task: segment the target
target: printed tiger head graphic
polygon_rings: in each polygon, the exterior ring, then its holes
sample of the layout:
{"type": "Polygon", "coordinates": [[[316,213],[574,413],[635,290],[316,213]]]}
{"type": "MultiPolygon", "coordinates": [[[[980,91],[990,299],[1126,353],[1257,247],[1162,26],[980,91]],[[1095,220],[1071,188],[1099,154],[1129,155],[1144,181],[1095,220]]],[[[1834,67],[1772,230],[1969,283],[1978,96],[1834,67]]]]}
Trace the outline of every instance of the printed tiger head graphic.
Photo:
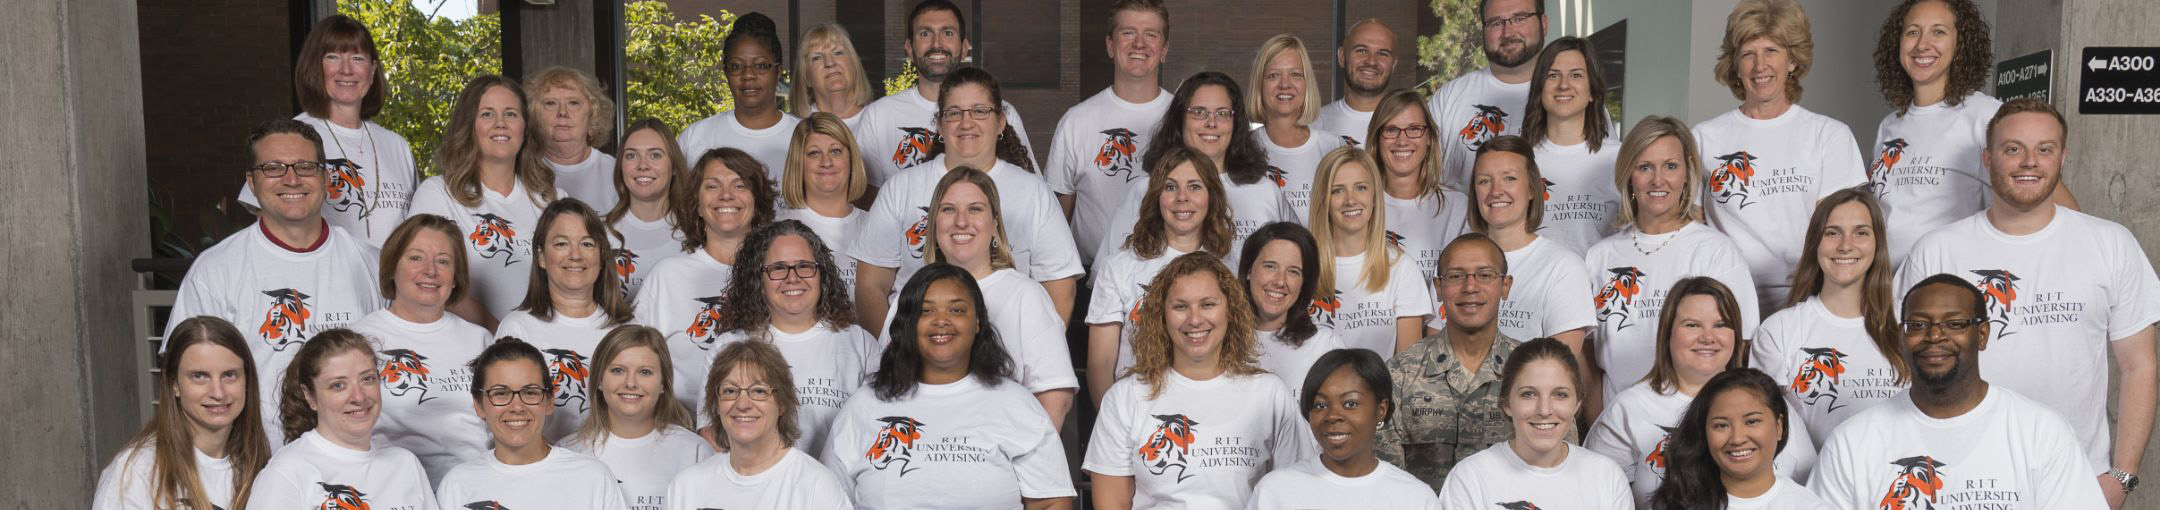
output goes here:
{"type": "Polygon", "coordinates": [[[351,486],[318,482],[317,483],[325,493],[325,497],[321,503],[317,505],[316,510],[370,510],[365,494],[351,486]]]}
{"type": "Polygon", "coordinates": [[[928,206],[917,207],[922,212],[922,216],[904,231],[904,238],[908,246],[909,253],[919,260],[924,256],[927,242],[929,241],[927,232],[930,218],[928,206]]]}
{"type": "Polygon", "coordinates": [[[1341,290],[1336,290],[1331,296],[1315,296],[1309,307],[1309,313],[1317,324],[1332,327],[1341,307],[1341,290]]]}
{"type": "Polygon", "coordinates": [[[1669,461],[1666,450],[1670,443],[1672,434],[1676,431],[1676,427],[1658,426],[1664,433],[1663,437],[1657,442],[1653,449],[1644,459],[1644,465],[1656,473],[1662,476],[1665,472],[1669,461]]]}
{"type": "Polygon", "coordinates": [[[1480,149],[1485,142],[1504,133],[1507,128],[1506,119],[1508,114],[1499,107],[1479,104],[1474,106],[1477,111],[1458,132],[1458,137],[1464,146],[1473,151],[1480,149]]]}
{"type": "Polygon", "coordinates": [[[573,403],[577,412],[587,412],[586,391],[585,385],[590,371],[586,356],[573,350],[563,349],[544,349],[543,353],[548,357],[548,368],[556,389],[554,404],[557,408],[570,408],[573,403]]]}
{"type": "Polygon", "coordinates": [[[876,432],[871,446],[866,454],[874,469],[885,470],[895,464],[900,466],[900,477],[918,469],[908,467],[912,460],[912,454],[915,444],[922,436],[921,429],[925,424],[910,417],[896,416],[889,416],[877,419],[884,425],[876,432]]]}
{"type": "Polygon", "coordinates": [[[1541,200],[1549,203],[1551,200],[1551,194],[1552,190],[1555,186],[1555,183],[1548,179],[1541,178],[1543,189],[1541,195],[1541,200]]]}
{"type": "Polygon", "coordinates": [[[1902,138],[1894,138],[1883,143],[1877,159],[1867,170],[1869,188],[1880,196],[1887,193],[1888,176],[1902,157],[1909,144],[1902,138]]]}
{"type": "Polygon", "coordinates": [[[1341,138],[1344,146],[1356,148],[1361,147],[1361,144],[1355,139],[1347,135],[1342,135],[1341,138]]]}
{"type": "Polygon", "coordinates": [[[1500,508],[1506,510],[1542,510],[1538,506],[1533,503],[1526,501],[1514,501],[1508,502],[1496,503],[1500,508]]]}
{"type": "Polygon", "coordinates": [[[891,157],[891,162],[898,168],[903,169],[914,166],[928,160],[930,151],[936,143],[937,135],[931,129],[916,127],[899,127],[904,134],[891,157]]]}
{"type": "Polygon", "coordinates": [[[461,507],[470,510],[510,510],[506,507],[497,501],[490,500],[467,503],[461,507]]]}
{"type": "Polygon", "coordinates": [[[516,249],[513,245],[518,235],[514,226],[509,220],[493,214],[485,213],[473,214],[478,220],[468,237],[474,249],[487,259],[494,259],[500,256],[506,266],[515,262],[516,249]]]}
{"type": "Polygon", "coordinates": [[[1833,412],[1845,406],[1836,403],[1840,394],[1837,386],[1841,381],[1841,376],[1846,370],[1845,359],[1849,356],[1833,348],[1813,348],[1801,347],[1802,353],[1807,355],[1807,359],[1801,363],[1795,374],[1790,386],[1792,393],[1801,397],[1804,402],[1810,405],[1816,405],[1820,402],[1827,402],[1829,412],[1833,412]]]}
{"type": "Polygon", "coordinates": [[[1404,243],[1407,237],[1393,230],[1385,230],[1384,235],[1388,244],[1395,249],[1400,250],[1406,250],[1404,243]]]}
{"type": "Polygon", "coordinates": [[[1948,465],[1927,456],[1914,456],[1891,461],[1901,469],[1894,477],[1888,489],[1878,505],[1878,510],[1932,510],[1945,484],[1940,469],[1948,465]]]}
{"type": "Polygon", "coordinates": [[[1267,169],[1265,176],[1279,188],[1287,188],[1287,172],[1278,167],[1270,165],[1267,169]]]}
{"type": "MultiPolygon", "coordinates": [[[[1134,303],[1128,313],[1127,322],[1128,325],[1136,325],[1140,323],[1140,314],[1141,308],[1144,303],[1145,299],[1138,299],[1134,303]]],[[[1145,283],[1138,284],[1138,292],[1135,296],[1146,296],[1149,291],[1149,285],[1145,283]]],[[[1127,326],[1131,328],[1137,326],[1127,326]]]]}
{"type": "Polygon", "coordinates": [[[1719,166],[1712,170],[1709,185],[1718,203],[1729,203],[1734,199],[1739,199],[1740,209],[1752,204],[1749,197],[1749,186],[1756,171],[1755,162],[1758,158],[1744,150],[1716,157],[1720,162],[1719,166]]]}
{"type": "Polygon", "coordinates": [[[691,341],[702,349],[709,351],[713,349],[724,303],[724,296],[708,296],[694,299],[703,305],[701,309],[694,314],[685,332],[691,341]]]}
{"type": "Polygon", "coordinates": [[[1987,308],[1986,313],[1990,318],[1996,338],[2010,336],[2008,313],[2018,298],[2016,282],[2021,279],[2010,271],[2001,269],[1982,269],[1969,271],[1977,276],[1973,284],[1984,293],[1987,308]]]}
{"type": "Polygon", "coordinates": [[[427,363],[427,357],[409,349],[388,349],[381,352],[384,359],[380,374],[381,386],[393,396],[405,396],[412,393],[419,403],[425,403],[437,397],[429,397],[430,370],[427,363]]]}
{"type": "Polygon", "coordinates": [[[1106,138],[1096,154],[1095,165],[1104,175],[1115,177],[1123,177],[1127,183],[1141,175],[1137,170],[1136,158],[1137,148],[1136,134],[1126,128],[1112,128],[1101,132],[1106,138]]]}
{"type": "Polygon", "coordinates": [[[288,347],[305,341],[304,334],[307,321],[313,314],[306,300],[312,296],[292,288],[262,291],[273,299],[264,314],[264,319],[256,332],[273,351],[282,351],[288,347]]]}
{"type": "Polygon", "coordinates": [[[345,212],[359,206],[365,212],[368,208],[366,202],[365,187],[368,183],[361,173],[362,167],[355,162],[343,158],[324,160],[324,174],[326,178],[326,200],[325,205],[339,212],[345,212]]]}
{"type": "Polygon", "coordinates": [[[1618,324],[1615,330],[1623,329],[1631,325],[1632,313],[1631,307],[1634,297],[1640,294],[1642,287],[1642,280],[1646,275],[1634,266],[1608,268],[1609,276],[1607,281],[1594,298],[1594,303],[1601,323],[1611,320],[1617,320],[1618,324]]]}
{"type": "Polygon", "coordinates": [[[620,281],[626,283],[630,281],[632,275],[637,269],[637,261],[640,256],[633,251],[626,248],[617,249],[614,259],[614,269],[620,281]]]}
{"type": "Polygon", "coordinates": [[[1143,463],[1147,465],[1151,474],[1163,475],[1175,468],[1177,482],[1181,482],[1192,476],[1187,474],[1187,456],[1196,439],[1195,428],[1197,422],[1181,414],[1152,415],[1159,423],[1137,451],[1143,463]]]}

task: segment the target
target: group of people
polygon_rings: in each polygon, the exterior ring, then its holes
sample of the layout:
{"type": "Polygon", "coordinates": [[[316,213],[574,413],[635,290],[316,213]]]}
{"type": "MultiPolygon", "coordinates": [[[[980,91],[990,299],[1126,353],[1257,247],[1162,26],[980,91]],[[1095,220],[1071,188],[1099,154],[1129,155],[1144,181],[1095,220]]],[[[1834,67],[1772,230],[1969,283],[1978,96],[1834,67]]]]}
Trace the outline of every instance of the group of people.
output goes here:
{"type": "Polygon", "coordinates": [[[302,45],[295,83],[305,112],[255,129],[242,194],[259,221],[201,254],[183,281],[164,343],[155,417],[101,475],[94,508],[1072,508],[1082,486],[1094,508],[1964,508],[2120,508],[2154,422],[2159,279],[2126,228],[2080,212],[2062,180],[2067,122],[2045,102],[1989,98],[1989,26],[1971,0],[1903,0],[1884,21],[1873,62],[1890,105],[1867,160],[1847,125],[1797,105],[1813,56],[1808,19],[1794,0],[1742,0],[1728,19],[1715,74],[1741,105],[1699,125],[1651,115],[1621,133],[1610,116],[1596,50],[1583,38],[1547,39],[1538,0],[1479,1],[1487,66],[1423,96],[1392,88],[1397,36],[1377,19],[1355,23],[1337,51],[1346,97],[1323,106],[1309,47],[1290,34],[1267,39],[1244,80],[1210,70],[1161,89],[1170,15],[1160,0],[1119,0],[1109,11],[1113,85],[1064,112],[1041,160],[991,72],[963,65],[972,48],[962,10],[946,0],[922,0],[908,14],[904,49],[921,75],[913,89],[875,99],[854,47],[839,25],[812,26],[788,53],[767,16],[740,16],[723,43],[733,109],[681,129],[645,119],[612,136],[613,105],[590,74],[552,67],[522,82],[488,74],[468,82],[422,181],[404,139],[369,120],[389,98],[369,29],[341,15],[320,22],[302,45]],[[2111,430],[2106,399],[2110,360],[2123,377],[2111,430]],[[1073,453],[1059,435],[1070,415],[1088,429],[1073,453]]]}

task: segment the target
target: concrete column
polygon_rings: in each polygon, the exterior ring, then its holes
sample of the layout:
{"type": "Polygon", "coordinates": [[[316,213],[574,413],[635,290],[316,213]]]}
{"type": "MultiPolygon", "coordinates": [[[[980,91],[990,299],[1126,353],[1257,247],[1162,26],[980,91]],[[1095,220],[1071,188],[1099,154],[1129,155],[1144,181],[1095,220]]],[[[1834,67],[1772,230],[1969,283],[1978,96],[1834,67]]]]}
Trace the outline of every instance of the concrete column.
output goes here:
{"type": "Polygon", "coordinates": [[[134,287],[128,260],[148,255],[141,67],[134,0],[36,0],[9,3],[8,15],[0,18],[0,112],[0,171],[0,240],[0,256],[9,261],[0,277],[0,356],[10,367],[0,373],[0,409],[7,409],[8,432],[0,442],[0,471],[0,508],[86,508],[98,471],[141,422],[134,361],[140,342],[128,337],[129,291],[134,287]]]}

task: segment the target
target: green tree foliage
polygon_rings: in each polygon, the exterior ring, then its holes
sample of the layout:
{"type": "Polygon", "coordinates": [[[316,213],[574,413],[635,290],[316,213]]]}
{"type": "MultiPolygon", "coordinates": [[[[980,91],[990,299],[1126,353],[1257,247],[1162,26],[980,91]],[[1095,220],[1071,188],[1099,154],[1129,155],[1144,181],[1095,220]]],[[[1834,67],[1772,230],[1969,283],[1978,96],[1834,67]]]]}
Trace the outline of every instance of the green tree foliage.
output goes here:
{"type": "Polygon", "coordinates": [[[480,14],[464,20],[452,20],[420,11],[410,0],[338,0],[339,11],[365,24],[375,39],[390,86],[383,110],[373,121],[406,138],[413,148],[414,158],[425,176],[438,173],[429,163],[453,110],[458,93],[472,76],[501,72],[500,17],[495,13],[480,14]]]}
{"type": "Polygon", "coordinates": [[[889,96],[914,87],[919,75],[911,60],[903,61],[900,74],[884,79],[883,84],[884,94],[889,96]]]}
{"type": "Polygon", "coordinates": [[[1431,0],[1430,7],[1433,15],[1442,21],[1438,33],[1418,36],[1417,67],[1433,73],[1432,78],[1418,85],[1419,92],[1428,96],[1440,85],[1462,74],[1487,66],[1488,62],[1481,51],[1483,32],[1477,0],[1431,0]]]}
{"type": "Polygon", "coordinates": [[[657,118],[679,131],[689,124],[734,107],[722,67],[723,42],[736,16],[723,10],[718,18],[700,14],[696,19],[678,20],[665,1],[635,1],[625,5],[625,41],[628,109],[625,116],[632,121],[648,117],[657,118]]]}

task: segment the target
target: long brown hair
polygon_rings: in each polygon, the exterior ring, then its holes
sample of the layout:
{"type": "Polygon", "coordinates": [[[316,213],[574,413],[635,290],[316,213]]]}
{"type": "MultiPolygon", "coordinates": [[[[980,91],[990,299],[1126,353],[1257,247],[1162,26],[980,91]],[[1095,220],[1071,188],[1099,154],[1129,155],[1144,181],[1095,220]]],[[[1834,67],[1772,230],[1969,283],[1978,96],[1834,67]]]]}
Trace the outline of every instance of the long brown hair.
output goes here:
{"type": "MultiPolygon", "coordinates": [[[[997,110],[995,114],[1004,125],[1003,130],[996,135],[995,155],[997,159],[1031,172],[1039,172],[1018,134],[1007,117],[1011,114],[1005,106],[1000,85],[994,76],[979,67],[965,67],[954,71],[942,82],[937,100],[937,107],[940,115],[949,103],[951,91],[962,85],[971,84],[984,87],[988,93],[991,105],[997,110]]],[[[945,154],[945,144],[941,133],[937,142],[929,152],[933,156],[945,154]]]]}
{"type": "Polygon", "coordinates": [[[541,137],[541,130],[534,125],[531,113],[523,110],[529,102],[528,93],[515,81],[498,75],[486,74],[472,78],[460,93],[450,119],[446,125],[440,146],[432,157],[431,164],[442,175],[448,194],[458,203],[468,207],[480,206],[483,195],[480,171],[480,152],[475,138],[478,134],[475,128],[480,101],[488,90],[495,87],[503,87],[515,95],[521,118],[515,121],[524,124],[524,134],[515,162],[514,174],[535,204],[546,204],[555,200],[554,172],[542,159],[545,141],[541,137]]]}
{"type": "Polygon", "coordinates": [[[309,395],[315,390],[314,380],[321,372],[320,363],[331,357],[348,352],[361,352],[373,361],[378,355],[366,337],[348,329],[336,328],[319,332],[302,345],[284,372],[279,389],[279,409],[285,442],[289,443],[307,432],[316,428],[318,411],[309,404],[309,395]]]}
{"type": "Polygon", "coordinates": [[[1011,242],[1004,228],[1001,199],[994,181],[983,171],[964,165],[948,171],[935,186],[928,215],[924,221],[926,225],[924,255],[923,260],[926,265],[941,262],[948,262],[947,257],[937,245],[936,239],[940,238],[937,227],[939,211],[937,205],[941,203],[947,192],[955,185],[963,182],[974,184],[984,195],[994,221],[994,234],[990,246],[990,264],[993,269],[1005,269],[1015,267],[1009,246],[1011,242]]]}
{"type": "Polygon", "coordinates": [[[647,348],[657,357],[659,383],[652,401],[658,403],[651,410],[656,433],[669,426],[678,426],[688,429],[695,428],[691,415],[675,397],[673,390],[674,366],[664,335],[650,327],[632,324],[615,327],[606,334],[594,351],[591,366],[593,371],[586,389],[586,396],[592,407],[587,419],[573,435],[568,442],[599,447],[611,436],[611,406],[605,397],[601,382],[607,375],[607,368],[622,354],[632,348],[647,348]]]}
{"type": "Polygon", "coordinates": [[[1547,82],[1546,74],[1551,72],[1558,55],[1571,50],[1580,53],[1585,62],[1584,70],[1587,90],[1583,92],[1589,99],[1584,115],[1582,134],[1590,152],[1597,152],[1612,128],[1612,122],[1606,109],[1608,92],[1606,81],[1596,59],[1597,51],[1590,41],[1580,37],[1566,36],[1547,44],[1538,56],[1531,79],[1530,96],[1525,107],[1521,135],[1534,146],[1547,140],[1549,115],[1541,102],[1547,82]]]}
{"type": "MultiPolygon", "coordinates": [[[[684,188],[692,187],[694,179],[689,175],[688,164],[682,150],[677,142],[675,133],[665,122],[652,118],[645,118],[630,125],[624,133],[623,146],[631,135],[643,130],[653,130],[662,140],[661,148],[669,159],[668,174],[670,178],[668,189],[663,192],[661,198],[666,204],[669,225],[677,224],[675,200],[685,193],[684,188]]],[[[624,177],[628,158],[622,157],[630,150],[624,146],[617,155],[612,183],[618,200],[611,210],[606,213],[605,219],[609,225],[616,224],[629,215],[632,204],[635,200],[631,195],[624,177]]]]}
{"type": "Polygon", "coordinates": [[[242,334],[226,320],[210,316],[198,316],[182,321],[167,339],[166,354],[162,357],[153,417],[121,450],[133,463],[133,456],[151,453],[153,462],[148,483],[152,493],[151,505],[156,508],[189,508],[205,510],[213,507],[213,502],[197,500],[206,495],[206,481],[200,478],[189,420],[177,399],[177,386],[184,375],[180,365],[186,351],[197,345],[209,345],[225,349],[241,360],[245,386],[240,409],[226,433],[225,450],[221,453],[232,465],[233,508],[244,508],[255,476],[268,462],[271,452],[262,420],[259,375],[242,334]]]}
{"type": "Polygon", "coordinates": [[[1925,1],[1940,1],[1951,10],[1955,19],[1955,51],[1950,64],[1943,101],[1952,107],[1961,104],[1965,97],[1983,89],[1991,77],[1990,63],[1994,62],[1990,36],[1991,26],[1973,0],[1905,0],[1891,10],[1883,24],[1874,53],[1875,81],[1885,100],[1900,117],[1907,112],[1915,100],[1915,84],[1902,67],[1900,51],[1904,20],[1914,6],[1925,1]]]}
{"type": "MultiPolygon", "coordinates": [[[[1388,121],[1406,111],[1416,111],[1426,125],[1425,155],[1419,163],[1418,187],[1420,196],[1430,196],[1437,200],[1444,196],[1439,193],[1443,188],[1443,165],[1447,152],[1440,144],[1441,136],[1437,134],[1434,118],[1426,108],[1424,99],[1411,89],[1397,88],[1386,93],[1375,108],[1373,117],[1367,128],[1366,138],[1368,147],[1373,151],[1378,151],[1382,132],[1388,121]]],[[[1373,167],[1375,184],[1384,190],[1387,171],[1377,166],[1373,167]]],[[[1434,208],[1433,215],[1438,215],[1443,208],[1434,208]]]]}
{"type": "MultiPolygon", "coordinates": [[[[1518,155],[1524,160],[1524,177],[1527,196],[1520,199],[1528,205],[1524,220],[1525,233],[1534,233],[1541,228],[1548,188],[1535,158],[1534,144],[1524,137],[1515,135],[1502,135],[1489,140],[1476,151],[1476,159],[1495,153],[1506,153],[1518,155]]],[[[1490,221],[1483,214],[1476,198],[1472,198],[1473,202],[1468,208],[1468,222],[1474,232],[1490,233],[1490,221]]],[[[1476,165],[1473,160],[1470,179],[1472,189],[1464,192],[1475,194],[1476,165]]]]}
{"type": "Polygon", "coordinates": [[[1260,349],[1254,331],[1256,319],[1242,281],[1216,255],[1203,252],[1192,252],[1175,258],[1152,279],[1138,311],[1139,325],[1131,343],[1135,363],[1125,372],[1149,387],[1148,399],[1161,396],[1167,374],[1172,368],[1175,352],[1171,326],[1166,322],[1167,300],[1175,280],[1190,274],[1208,274],[1225,297],[1224,305],[1229,311],[1228,323],[1220,326],[1227,328],[1219,350],[1219,361],[1226,375],[1251,375],[1265,372],[1257,364],[1260,349]]]}
{"type": "MultiPolygon", "coordinates": [[[[774,397],[770,400],[775,406],[777,431],[784,446],[792,447],[802,434],[797,419],[800,404],[788,361],[773,343],[752,341],[729,343],[716,354],[707,372],[703,398],[709,421],[714,426],[713,443],[723,452],[730,451],[729,436],[721,426],[726,411],[720,400],[722,386],[734,370],[756,369],[774,397]]],[[[746,393],[738,398],[749,398],[746,393]]]]}
{"type": "Polygon", "coordinates": [[[1154,161],[1155,166],[1148,171],[1148,187],[1139,204],[1139,218],[1132,232],[1121,246],[1143,258],[1152,259],[1161,256],[1168,247],[1169,239],[1168,225],[1159,204],[1164,187],[1172,185],[1168,176],[1180,165],[1189,164],[1193,166],[1208,195],[1208,202],[1199,234],[1199,250],[1226,256],[1233,240],[1228,198],[1217,169],[1212,161],[1193,149],[1179,144],[1164,151],[1162,157],[1154,161]]]}
{"type": "Polygon", "coordinates": [[[1821,293],[1825,280],[1819,257],[1819,249],[1830,214],[1839,206],[1850,203],[1861,204],[1868,213],[1872,235],[1875,239],[1872,260],[1861,281],[1861,306],[1864,329],[1894,369],[1894,382],[1904,384],[1907,380],[1900,334],[1896,331],[1897,315],[1893,284],[1896,268],[1891,266],[1884,211],[1873,193],[1863,188],[1848,188],[1839,190],[1819,201],[1810,219],[1801,257],[1791,276],[1791,293],[1785,306],[1789,307],[1800,304],[1821,293]]]}
{"type": "Polygon", "coordinates": [[[1677,390],[1680,377],[1671,354],[1671,334],[1677,320],[1677,311],[1684,298],[1700,295],[1712,297],[1716,304],[1719,316],[1734,333],[1734,345],[1725,370],[1749,367],[1749,343],[1746,339],[1743,320],[1736,296],[1726,285],[1709,276],[1693,276],[1678,280],[1668,293],[1660,312],[1655,344],[1656,352],[1652,369],[1644,379],[1648,381],[1652,390],[1661,393],[1677,390]]]}
{"type": "MultiPolygon", "coordinates": [[[[608,317],[602,327],[613,327],[632,320],[633,310],[628,298],[624,297],[621,278],[614,269],[614,258],[617,252],[612,240],[612,231],[594,211],[583,202],[575,198],[565,198],[551,203],[541,214],[533,237],[539,241],[531,243],[532,258],[536,261],[544,260],[545,238],[557,222],[569,220],[580,222],[597,247],[597,257],[588,264],[598,274],[591,290],[598,312],[608,317]]],[[[556,315],[553,305],[550,278],[542,263],[533,263],[531,267],[527,291],[517,310],[523,310],[540,320],[552,322],[556,315]]]]}
{"type": "Polygon", "coordinates": [[[373,71],[370,86],[361,101],[359,116],[362,121],[374,117],[382,110],[389,86],[386,71],[376,44],[368,28],[357,20],[342,14],[333,14],[318,22],[311,28],[298,53],[294,67],[294,86],[299,103],[309,115],[325,119],[330,118],[330,99],[326,89],[323,59],[326,54],[334,52],[360,52],[367,56],[373,71]]]}

